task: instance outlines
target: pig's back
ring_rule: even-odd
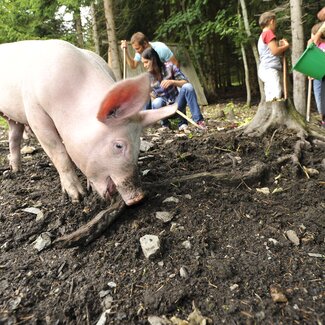
[[[35,101],[49,113],[53,112],[58,107],[64,107],[72,104],[76,105],[77,101],[84,102],[83,96],[90,98],[95,98],[102,97],[113,82],[112,78],[109,78],[104,68],[96,69],[90,59],[90,55],[67,42],[59,40],[31,40],[4,44],[0,45],[0,110],[10,117],[15,118],[14,114],[10,116],[11,112],[14,106],[19,119],[25,109],[24,105],[27,95],[29,101]]]

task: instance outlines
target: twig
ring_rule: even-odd
[[[72,279],[69,292],[68,301],[70,301],[74,288],[74,278],[72,278]]]
[[[200,129],[204,129],[200,126],[190,118],[185,115],[185,114],[178,110],[176,110],[176,113],[183,117],[184,118],[189,122],[195,126]]]

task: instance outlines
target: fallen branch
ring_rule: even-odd
[[[53,244],[62,247],[85,246],[99,237],[118,216],[124,211],[125,205],[124,201],[119,197],[118,201],[116,202],[107,209],[100,212],[92,219],[87,223],[70,234],[64,235],[54,240]]]

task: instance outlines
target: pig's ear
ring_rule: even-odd
[[[162,119],[164,119],[171,116],[175,114],[178,108],[178,106],[176,102],[175,104],[166,106],[158,109],[154,109],[142,111],[140,112],[139,113],[141,117],[141,123],[143,128],[144,128]]]
[[[146,72],[137,77],[121,81],[115,84],[108,92],[100,107],[97,117],[98,120],[104,123],[110,119],[123,119],[129,117],[138,113],[145,105],[149,99],[150,89],[150,83],[149,76]]]

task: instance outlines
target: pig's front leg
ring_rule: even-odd
[[[24,129],[24,125],[20,123],[18,123],[12,120],[8,120],[9,128],[9,148],[10,152],[9,159],[9,163],[10,167],[13,172],[17,172],[20,170],[21,166],[21,156],[20,149],[22,137]]]
[[[43,148],[52,161],[59,174],[63,193],[67,193],[73,203],[77,203],[79,201],[80,197],[84,195],[84,191],[75,171],[75,167],[68,154],[65,147],[62,142],[60,137],[51,118],[43,111],[28,116],[30,126],[41,144]]]

